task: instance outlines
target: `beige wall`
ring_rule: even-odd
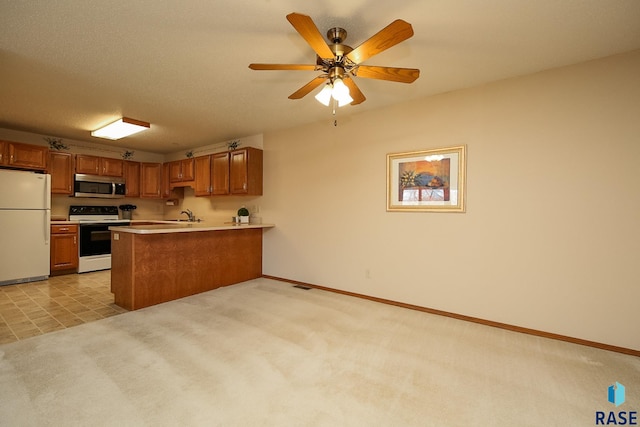
[[[640,282],[637,271],[640,250],[640,51],[428,98],[387,109],[340,119],[337,127],[332,126],[328,108],[326,122],[264,135],[266,190],[261,202],[265,222],[275,222],[277,227],[265,233],[264,268],[266,274],[495,321],[640,350]],[[386,212],[386,153],[467,144],[467,213],[408,213]],[[422,85],[430,77],[427,71],[421,77]]]

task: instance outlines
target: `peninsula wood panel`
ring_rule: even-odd
[[[201,231],[197,232],[149,234],[119,233],[119,240],[114,240],[112,235],[112,280],[111,287],[114,294],[116,304],[130,310],[134,310],[256,278],[262,276],[262,229],[246,229],[239,230]]]

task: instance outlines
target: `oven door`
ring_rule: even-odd
[[[79,229],[80,240],[79,251],[80,258],[81,257],[110,254],[111,252],[111,235],[109,229],[110,224],[105,224],[96,223],[92,224],[80,224]]]

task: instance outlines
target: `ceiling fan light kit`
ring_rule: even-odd
[[[117,140],[140,132],[149,129],[150,125],[149,123],[124,117],[103,127],[91,132],[91,136],[113,140]]]
[[[249,64],[251,70],[275,70],[320,71],[321,74],[289,96],[289,99],[300,99],[318,87],[324,85],[315,98],[324,105],[329,106],[332,97],[339,107],[347,104],[358,105],[367,99],[355,83],[355,77],[383,80],[405,83],[411,83],[419,77],[419,69],[372,66],[360,65],[366,60],[413,36],[413,30],[410,24],[402,20],[397,19],[354,49],[343,44],[348,32],[338,26],[327,30],[327,38],[330,44],[326,42],[317,27],[309,16],[297,13],[287,14],[287,19],[298,33],[304,38],[317,55],[315,64]]]
[[[331,83],[329,81],[315,97],[320,103],[328,107],[332,97],[339,107],[353,103],[353,98],[350,96],[349,89],[344,83],[342,79],[338,78]]]

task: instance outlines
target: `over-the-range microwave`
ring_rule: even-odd
[[[75,174],[74,179],[74,197],[81,197],[108,198],[121,198],[125,197],[125,181],[123,178],[81,174]]]

